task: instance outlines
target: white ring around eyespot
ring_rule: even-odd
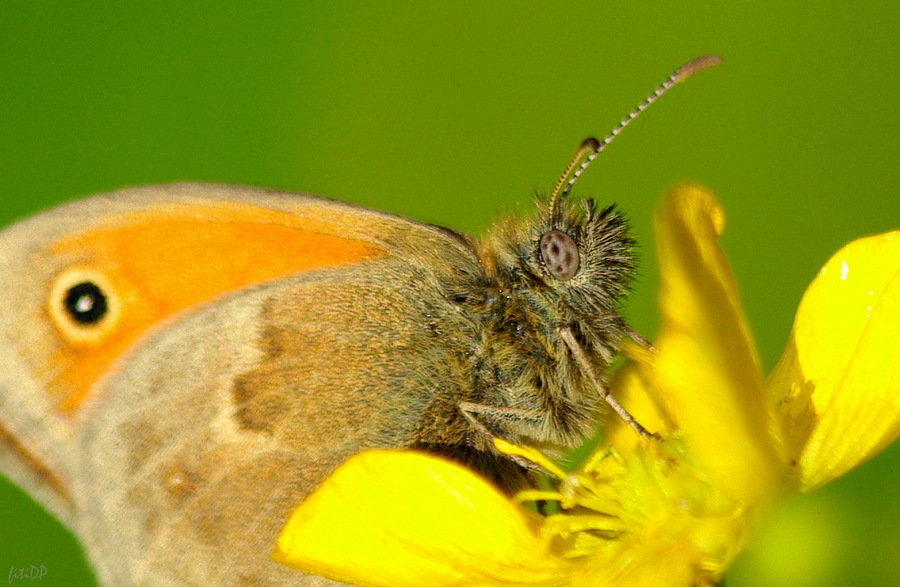
[[[47,300],[47,306],[52,322],[66,342],[77,345],[92,346],[100,343],[111,333],[118,323],[121,312],[120,299],[108,278],[102,273],[92,268],[80,267],[72,267],[56,276],[50,289]],[[83,282],[93,282],[102,292],[106,298],[107,312],[99,322],[92,324],[80,324],[70,316],[65,307],[65,297],[71,288]]]

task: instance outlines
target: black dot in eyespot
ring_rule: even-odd
[[[98,323],[108,312],[109,308],[106,296],[98,285],[92,282],[82,282],[68,289],[64,301],[65,308],[70,317],[76,322],[87,325]]]

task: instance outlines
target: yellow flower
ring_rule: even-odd
[[[516,499],[557,501],[560,512],[541,518],[507,498],[471,472],[443,460],[411,452],[370,451],[350,459],[295,511],[279,539],[273,558],[294,568],[361,585],[407,586],[616,585],[711,585],[720,580],[761,516],[778,498],[818,487],[878,453],[900,433],[900,337],[895,336],[900,310],[900,232],[858,240],[836,253],[813,281],[801,302],[787,349],[768,380],[764,380],[728,265],[716,241],[724,226],[722,212],[711,196],[692,186],[672,191],[658,214],[656,230],[661,272],[661,328],[654,353],[633,346],[624,350],[631,360],[613,379],[612,390],[639,422],[660,434],[660,440],[643,440],[618,420],[607,422],[605,442],[579,470],[568,475],[533,449],[498,442],[498,449],[536,461],[558,481],[555,491],[524,491]]]

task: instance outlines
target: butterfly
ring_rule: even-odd
[[[540,198],[531,216],[501,218],[487,236],[477,239],[454,231],[315,196],[236,186],[183,184],[126,189],[65,204],[0,231],[0,279],[6,299],[0,321],[0,469],[76,533],[102,584],[329,584],[323,579],[300,575],[268,559],[278,532],[291,510],[343,460],[366,447],[419,448],[463,462],[508,489],[517,485],[525,474],[520,464],[493,450],[493,437],[560,449],[576,446],[592,433],[609,405],[641,434],[650,436],[607,393],[603,375],[624,338],[648,344],[626,325],[618,310],[634,276],[633,241],[622,213],[588,198],[569,198],[574,182],[614,136],[669,87],[721,60],[704,56],[681,67],[602,141],[585,140],[548,198]]]

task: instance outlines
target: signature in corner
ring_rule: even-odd
[[[47,573],[47,568],[43,565],[38,566],[33,565],[19,568],[15,567],[10,567],[8,578],[8,583],[12,584],[15,579],[42,579]]]

